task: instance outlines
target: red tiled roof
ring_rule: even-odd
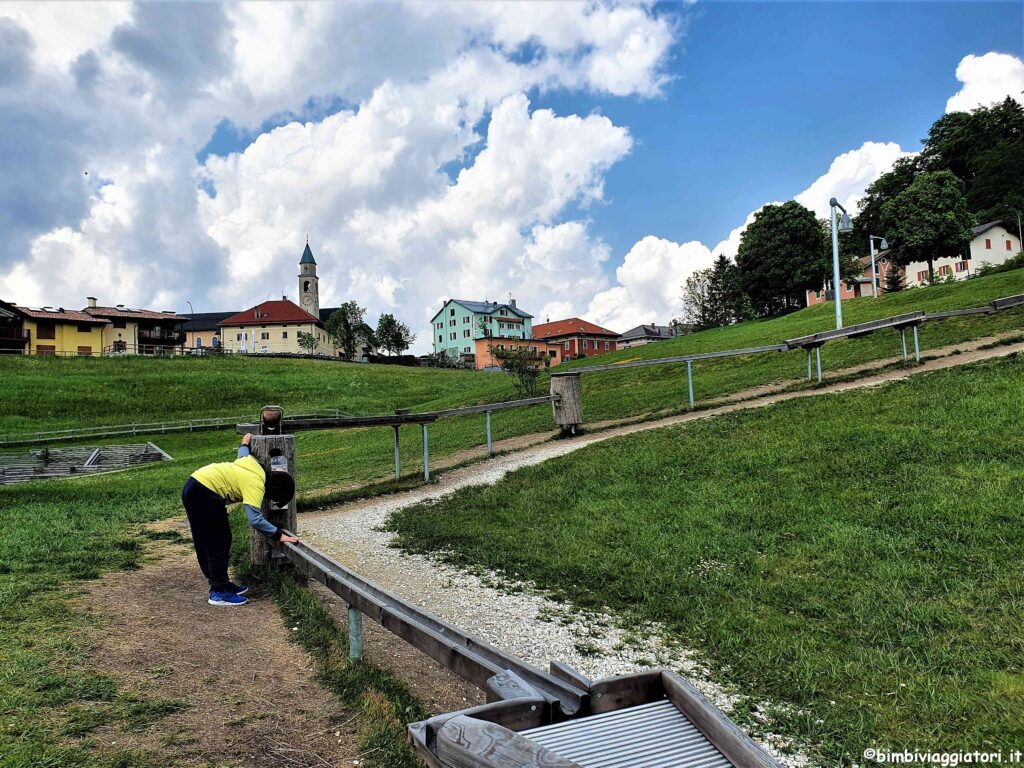
[[[533,337],[540,339],[555,338],[585,334],[589,335],[619,337],[619,334],[590,322],[577,318],[569,318],[561,320],[532,326]]]
[[[318,319],[289,300],[270,300],[231,316],[219,322],[218,326],[236,326],[259,325],[286,323],[306,323],[321,324]]]
[[[140,309],[133,309],[125,307],[87,307],[82,311],[95,317],[112,318],[142,319],[184,321],[189,321],[189,317],[170,312],[164,312]]]
[[[17,306],[14,308],[24,316],[34,319],[63,321],[84,324],[91,324],[102,325],[107,324],[110,320],[94,317],[79,311],[58,309],[59,310],[35,309]]]

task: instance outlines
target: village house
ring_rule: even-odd
[[[222,348],[227,352],[244,354],[265,353],[310,354],[309,350],[299,346],[299,333],[312,334],[319,344],[312,354],[334,356],[335,350],[320,319],[285,298],[263,302],[255,306],[230,316],[218,323]]]
[[[1002,221],[994,221],[972,228],[972,239],[968,247],[960,257],[934,259],[935,280],[945,279],[950,276],[958,280],[966,279],[976,273],[977,269],[983,265],[999,266],[1022,251],[1020,238],[1007,229]],[[906,266],[906,282],[908,287],[928,284],[929,280],[928,266],[926,262],[912,262]]]
[[[853,281],[843,281],[840,292],[841,300],[872,296],[872,274],[871,255],[858,257],[862,269]],[[891,266],[892,260],[891,253],[887,250],[876,252],[875,259],[875,283],[878,296],[885,292],[885,283],[886,275]],[[810,306],[832,300],[831,280],[827,280],[820,290],[806,291],[806,304]],[[905,275],[904,268],[898,268],[901,275]]]
[[[620,335],[617,341],[617,349],[626,349],[641,346],[651,343],[675,338],[690,331],[692,327],[673,320],[669,325],[658,325],[654,323],[647,325],[640,325],[628,330]]]
[[[0,353],[7,353],[52,356],[92,356],[102,354],[104,329],[109,324],[108,320],[93,317],[80,311],[46,307],[37,309],[17,306],[0,300]]]
[[[561,346],[561,358],[566,361],[617,350],[619,334],[615,332],[579,318],[569,318],[537,325],[533,328],[534,338]]]
[[[561,345],[548,342],[534,338],[529,339],[497,338],[481,338],[474,341],[473,365],[478,370],[492,370],[501,367],[501,354],[505,351],[511,351],[525,347],[530,349],[533,357],[538,365],[548,365],[553,366],[561,363]]]
[[[102,346],[98,351],[104,354],[179,354],[185,343],[185,333],[181,326],[190,319],[173,311],[157,311],[141,309],[131,309],[121,304],[113,307],[98,306],[96,297],[87,297],[88,306],[82,312],[98,320],[106,321],[103,330]]]
[[[235,312],[210,312],[206,313],[197,313],[188,315],[188,321],[182,326],[185,333],[185,349],[194,353],[202,353],[211,349],[215,351],[222,349],[219,323],[235,314]]]
[[[434,353],[445,353],[450,357],[467,361],[476,353],[476,341],[490,339],[529,339],[533,337],[532,315],[518,308],[514,298],[507,304],[495,302],[448,299],[431,320]]]

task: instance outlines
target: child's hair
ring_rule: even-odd
[[[283,506],[289,503],[293,497],[295,492],[295,484],[293,479],[290,474],[280,471],[267,472],[267,477],[265,491],[266,497],[279,506]]]

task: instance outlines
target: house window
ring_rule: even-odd
[[[36,355],[49,356],[54,356],[56,352],[55,345],[37,345],[36,350]]]
[[[569,350],[570,348],[570,340],[569,342],[568,340],[564,342],[564,348],[565,350]]]
[[[287,339],[288,337],[288,332],[286,331],[282,331],[282,339]]]
[[[85,324],[79,324],[77,327],[77,331],[80,333],[90,333],[92,329],[92,326]]]
[[[991,239],[986,238],[985,242],[985,246],[986,250],[991,250]]]
[[[455,315],[455,310],[456,309],[452,308],[450,310],[450,316],[454,317]]]
[[[454,340],[457,338],[457,334],[453,332],[450,335],[450,339],[453,340]]]
[[[924,270],[917,273],[917,279],[919,282],[923,282],[927,281],[928,277],[928,270]]]
[[[471,350],[470,347],[465,347],[464,350],[465,353],[470,353]]]
[[[955,264],[955,272],[965,272],[968,268],[968,261],[960,261]]]
[[[467,329],[463,331],[463,336],[468,339],[471,335],[471,334],[470,330]]]
[[[78,356],[92,356],[92,346],[77,346],[77,352]]]
[[[454,327],[456,324],[456,320],[452,319],[454,320],[450,320],[449,326]]]
[[[237,335],[236,333],[236,340],[238,341],[242,341],[242,333],[238,333]]]
[[[113,322],[112,327],[116,329],[126,329],[126,319],[114,319]]]
[[[1012,241],[1008,239],[1005,242],[1006,251],[1012,251]]]
[[[469,316],[465,316],[463,319],[463,324],[467,324],[470,322],[470,318]]]
[[[604,348],[605,350],[609,350],[610,348],[610,342],[606,341],[604,343]]]
[[[37,339],[55,339],[55,323],[51,322],[37,322]]]
[[[945,276],[951,273],[950,267],[947,265],[942,265],[937,271],[938,276]]]
[[[438,342],[443,343],[443,335],[438,334]]]
[[[265,332],[261,332],[261,340],[269,340],[269,332],[263,331]]]

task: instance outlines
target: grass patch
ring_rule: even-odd
[[[1024,393],[1024,358],[1014,357],[927,374],[879,388],[790,402],[612,440],[510,475],[501,482],[400,511],[389,522],[404,549],[419,552],[442,552],[459,564],[495,569],[512,579],[526,579],[584,608],[610,608],[632,619],[661,622],[674,639],[701,652],[717,676],[755,697],[781,704],[772,727],[816,747],[825,765],[858,762],[865,747],[952,749],[1017,749],[1023,737],[1024,588],[1020,579],[1024,537],[1020,509],[1024,483],[1024,439],[1018,426]]]

